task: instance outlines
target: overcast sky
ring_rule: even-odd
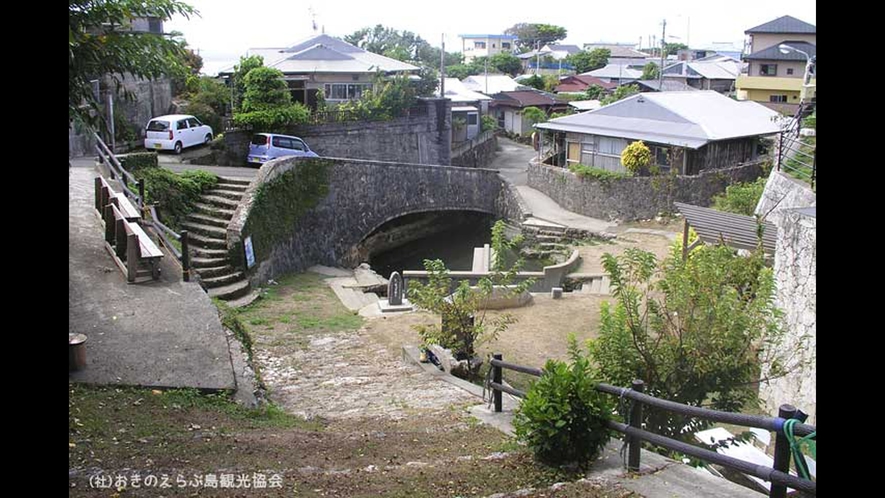
[[[638,0],[615,2],[561,0],[548,2],[515,0],[490,2],[458,0],[432,2],[389,0],[183,0],[200,11],[200,16],[188,20],[178,16],[165,24],[166,31],[181,31],[189,44],[204,58],[204,73],[213,74],[223,67],[234,63],[251,47],[286,47],[313,34],[310,9],[314,13],[317,26],[328,34],[343,37],[361,28],[379,24],[398,30],[411,30],[438,48],[444,33],[447,52],[461,51],[460,34],[501,34],[506,29],[519,22],[553,24],[567,28],[568,36],[562,43],[579,45],[601,41],[639,44],[641,36],[644,48],[652,34],[660,42],[662,20],[666,18],[668,42],[690,43],[692,48],[706,48],[716,42],[731,42],[740,47],[745,30],[787,14],[816,25],[816,4],[808,0],[749,0],[728,2],[711,0]]]

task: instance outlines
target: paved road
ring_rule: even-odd
[[[491,169],[498,169],[502,177],[510,183],[516,186],[527,185],[527,168],[530,160],[537,156],[537,152],[530,147],[513,141],[503,137],[497,137],[499,149],[493,161],[488,167]]]
[[[70,374],[70,380],[91,383],[234,390],[237,386],[227,339],[216,311],[208,296],[196,282],[181,282],[181,270],[170,253],[163,256],[160,280],[129,284],[105,248],[102,226],[94,209],[94,179],[97,175],[92,158],[71,160],[69,175],[69,332],[86,334],[86,369]]]

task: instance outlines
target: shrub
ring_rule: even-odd
[[[310,110],[299,102],[291,105],[287,106],[234,114],[233,122],[237,126],[244,127],[251,130],[259,130],[263,132],[284,132],[290,125],[304,124],[308,122],[310,117]]]
[[[610,438],[610,433],[606,426],[614,407],[614,402],[607,395],[596,390],[597,376],[588,358],[579,348],[574,335],[569,335],[570,365],[558,360],[548,360],[544,368],[544,375],[532,385],[514,417],[514,425],[518,439],[526,443],[540,461],[552,464],[576,463],[582,465],[597,457]]]
[[[481,119],[481,131],[484,132],[489,130],[493,130],[497,128],[497,120],[495,117],[488,115],[484,115]]]
[[[636,175],[648,168],[652,158],[650,149],[640,140],[632,143],[625,148],[621,154],[621,161],[624,166],[631,174]]]
[[[174,230],[180,230],[181,224],[191,211],[203,192],[215,186],[218,180],[217,175],[204,171],[187,171],[179,175],[171,171],[160,168],[142,168],[134,173],[135,177],[144,181],[146,201],[149,204],[155,204],[162,217],[162,222]]]
[[[763,193],[766,181],[766,177],[761,177],[753,182],[739,183],[728,186],[723,194],[716,195],[713,199],[713,207],[718,210],[750,216],[754,215],[755,209]]]
[[[123,168],[130,173],[135,174],[136,171],[145,168],[154,168],[158,167],[158,161],[156,152],[138,152],[136,153],[131,153],[118,155],[116,156]]]
[[[630,175],[624,173],[611,171],[578,163],[579,164],[571,164],[567,167],[580,178],[585,179],[593,179],[607,185],[613,180],[625,178],[629,177]]]
[[[214,133],[218,133],[222,128],[222,122],[221,118],[212,107],[206,104],[195,102],[191,102],[186,105],[183,110],[183,113],[192,115],[196,117],[205,124],[211,127]]]

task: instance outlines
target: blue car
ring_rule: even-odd
[[[258,133],[252,136],[249,152],[247,158],[247,163],[259,165],[276,158],[287,156],[310,157],[319,157],[315,152],[311,151],[308,145],[301,139],[297,137],[277,134],[265,133]]]

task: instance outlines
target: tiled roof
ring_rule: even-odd
[[[745,31],[746,34],[755,33],[768,33],[791,34],[816,34],[816,27],[810,24],[790,16],[786,15],[771,21]]]
[[[649,54],[636,50],[628,46],[615,44],[593,43],[584,44],[584,50],[589,51],[599,48],[605,48],[611,50],[610,58],[639,58],[643,59],[651,56]]]
[[[539,106],[544,106],[565,105],[566,102],[558,100],[549,94],[538,91],[526,90],[517,91],[503,92],[494,95],[495,103],[501,105],[506,105],[518,107]]]
[[[597,85],[607,90],[610,89],[615,88],[618,84],[606,82],[596,77],[588,75],[573,75],[562,79],[559,85],[555,87],[555,92],[582,92],[592,85]]]
[[[779,44],[759,51],[746,56],[746,60],[773,60],[796,61],[806,61],[805,56],[800,53],[793,51],[789,51],[785,54],[780,51]],[[816,46],[809,43],[798,41],[785,41],[780,44],[785,44],[807,53],[809,57],[815,57],[816,53]]]
[[[662,83],[658,79],[650,80],[637,80],[633,83],[652,90],[661,91],[661,87],[663,87],[663,91],[697,91],[697,89],[679,81],[665,78]]]

